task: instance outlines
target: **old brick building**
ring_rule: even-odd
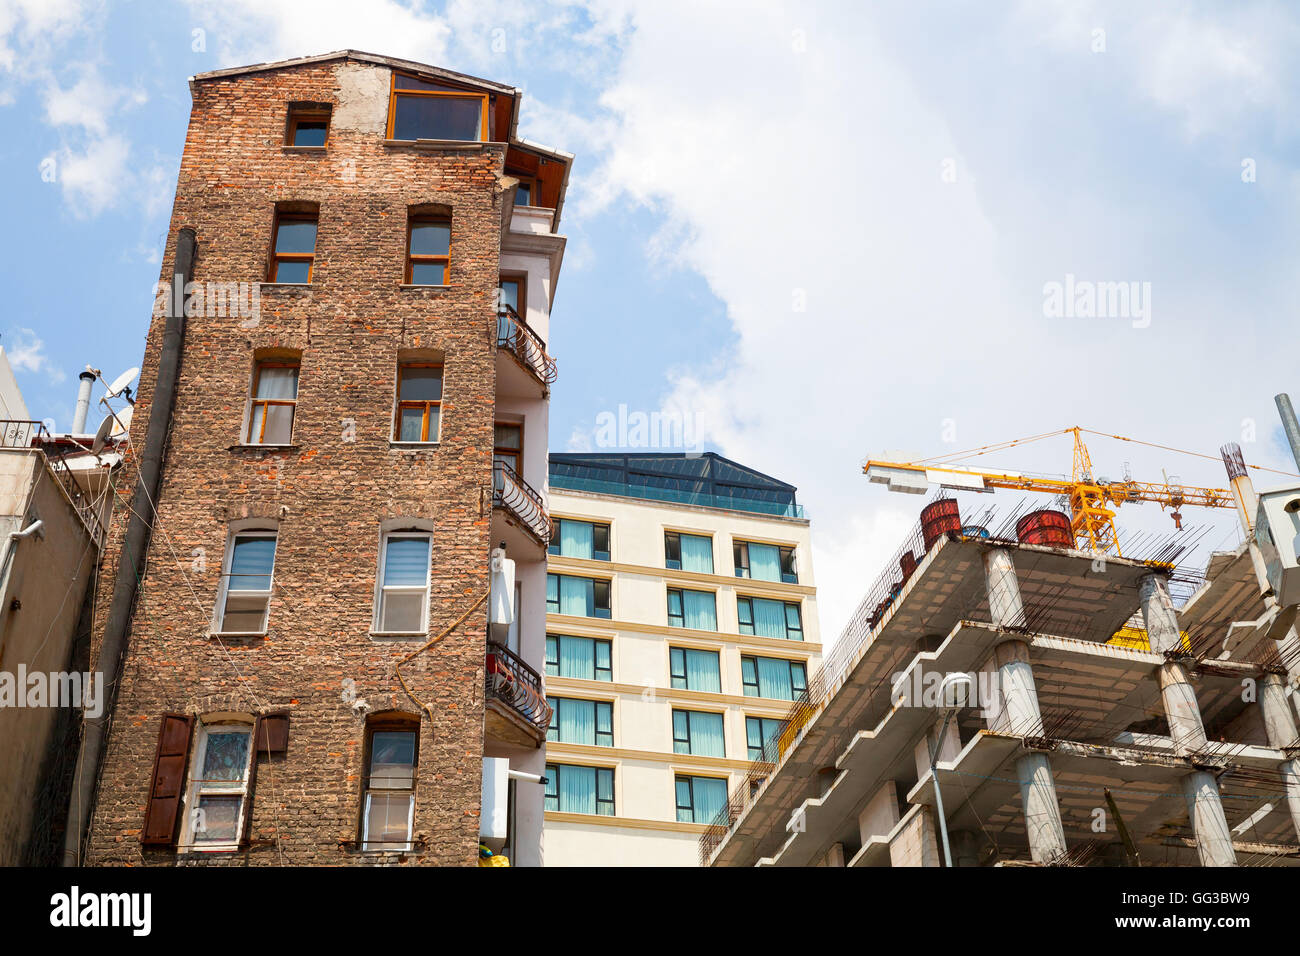
[[[132,505],[152,523],[146,562],[127,627],[115,710],[98,766],[98,784],[79,858],[90,864],[474,864],[480,837],[482,757],[508,757],[511,770],[541,774],[548,713],[539,694],[545,635],[546,475],[547,402],[556,367],[543,344],[565,241],[556,231],[572,156],[518,139],[519,90],[428,66],[348,51],[204,74],[191,79],[192,108],[161,276],[168,282],[182,265],[177,248],[192,229],[195,254],[156,505],[138,490]],[[497,825],[516,864],[539,864],[543,786],[512,777]],[[134,454],[145,460],[169,318],[176,297],[162,294],[150,327],[132,438]],[[488,623],[491,550],[504,543],[514,568],[514,624]],[[119,510],[99,593],[109,607],[128,511]]]

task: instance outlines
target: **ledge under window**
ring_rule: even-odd
[[[381,641],[414,641],[423,640],[428,638],[428,631],[416,632],[384,632],[371,630],[368,635],[372,640]]]
[[[284,144],[282,147],[283,152],[292,153],[322,154],[327,151],[327,146],[312,146]]]
[[[389,446],[394,449],[415,451],[429,449],[435,449],[440,446],[440,442],[416,442],[402,441],[390,439]]]
[[[260,290],[265,292],[290,291],[313,291],[316,287],[316,283],[280,283],[265,281],[259,283]]]
[[[233,452],[246,451],[287,452],[296,452],[302,447],[297,443],[286,444],[256,443],[238,443],[227,447],[227,451]]]
[[[402,140],[386,139],[381,142],[388,147],[402,147],[433,150],[449,150],[472,151],[482,150],[486,147],[503,145],[482,141],[446,140],[430,140],[426,139],[412,140]]]
[[[257,632],[224,632],[216,630],[209,630],[207,637],[224,640],[235,639],[265,638],[269,635],[269,630]]]
[[[399,283],[399,289],[406,290],[446,290],[454,287],[449,284],[438,285],[424,284],[415,284]]]

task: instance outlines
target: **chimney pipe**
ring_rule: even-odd
[[[1300,426],[1288,394],[1281,393],[1275,396],[1275,400],[1289,444],[1298,467],[1300,467]]]
[[[90,405],[91,393],[96,376],[91,371],[87,370],[80,373],[80,379],[76,407],[71,429],[71,434],[84,434],[86,422]]]
[[[1220,449],[1237,506],[1238,516],[1247,538],[1253,533],[1255,516],[1258,508],[1258,499],[1244,461],[1242,450],[1237,443],[1227,443]]]

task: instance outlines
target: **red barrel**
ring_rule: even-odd
[[[1021,543],[1040,545],[1059,548],[1072,548],[1075,544],[1069,516],[1061,511],[1049,509],[1044,509],[1028,513],[1020,518],[1016,524],[1017,538]]]
[[[900,559],[900,565],[903,575],[903,581],[906,582],[915,571],[918,565],[917,561],[912,551],[909,550],[904,553]]]
[[[951,498],[943,498],[935,501],[925,507],[921,513],[921,523],[924,546],[927,552],[936,540],[948,532],[960,532],[961,522],[958,500]]]

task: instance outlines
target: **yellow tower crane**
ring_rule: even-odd
[[[1176,452],[1180,450],[1075,426],[1061,430],[910,462],[869,459],[862,468],[871,481],[888,484],[891,490],[922,493],[933,484],[953,490],[986,491],[1005,489],[1047,493],[1063,497],[1069,504],[1072,529],[1078,549],[1122,556],[1114,522],[1117,507],[1127,502],[1153,502],[1171,510],[1176,527],[1181,528],[1181,507],[1235,508],[1234,494],[1228,489],[1199,487],[1168,482],[1141,482],[1128,479],[1102,482],[1094,474],[1090,455],[1081,435],[1085,432]],[[944,462],[980,455],[1063,434],[1073,434],[1074,446],[1072,474],[1070,480],[1038,477],[1011,472],[952,466]],[[1182,452],[1213,460],[1214,456]]]

